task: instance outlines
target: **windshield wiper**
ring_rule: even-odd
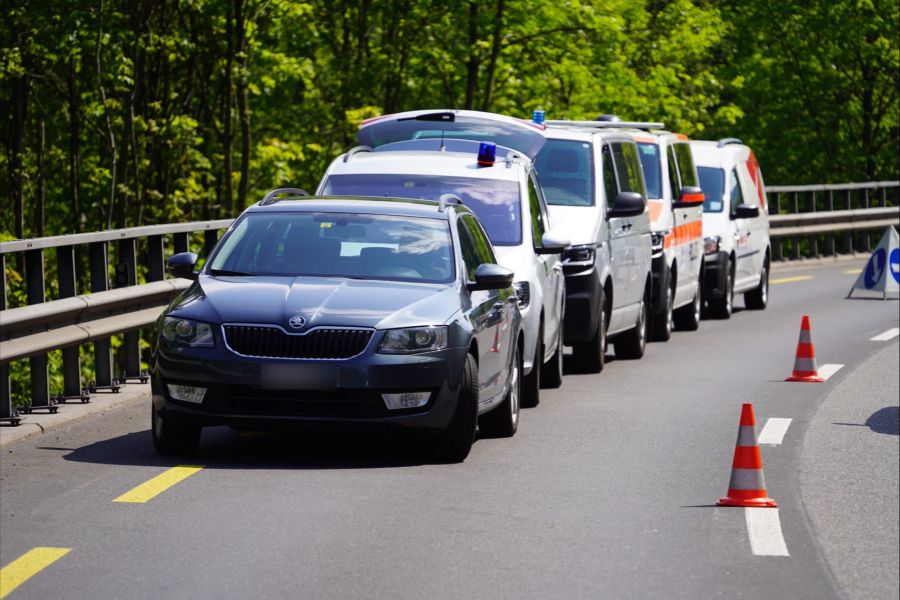
[[[224,276],[254,276],[254,273],[249,273],[238,271],[215,269],[210,268],[210,273],[215,276],[219,275]]]

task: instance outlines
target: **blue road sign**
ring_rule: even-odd
[[[866,266],[865,272],[864,283],[866,289],[871,289],[875,287],[881,279],[886,263],[887,256],[884,248],[879,247],[871,256]]]
[[[900,283],[900,248],[895,248],[891,251],[889,263],[890,272],[894,278],[895,282]]]

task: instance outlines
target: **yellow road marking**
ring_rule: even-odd
[[[813,279],[813,277],[808,275],[800,275],[802,276],[787,277],[776,279],[770,280],[770,284],[775,284],[795,282],[804,281]]]
[[[125,493],[113,500],[114,502],[133,503],[145,503],[190,476],[200,471],[204,467],[191,465],[184,465],[171,468],[159,475]]]
[[[4,598],[23,583],[42,570],[71,551],[71,548],[45,547],[38,547],[29,551],[0,570],[0,599]]]
[[[854,269],[844,270],[843,273],[849,275],[857,275],[861,273],[863,269],[861,268],[858,268]]]

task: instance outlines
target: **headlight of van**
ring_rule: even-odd
[[[718,253],[721,240],[720,236],[713,236],[711,237],[706,237],[704,240],[704,253],[708,255]]]
[[[383,354],[410,354],[435,351],[447,348],[448,331],[446,326],[431,326],[427,327],[421,327],[387,330],[377,352]]]
[[[161,335],[169,343],[193,347],[214,347],[214,340],[212,331],[212,327],[208,324],[187,319],[175,317],[165,317],[162,328]]]

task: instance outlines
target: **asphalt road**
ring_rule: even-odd
[[[698,332],[676,333],[668,343],[651,344],[643,361],[611,361],[601,375],[567,375],[561,390],[543,390],[541,405],[525,412],[514,439],[480,439],[463,465],[435,465],[409,440],[343,433],[298,435],[206,429],[194,469],[168,470],[188,463],[156,457],[149,438],[149,405],[132,405],[3,448],[0,464],[0,562],[6,587],[15,575],[24,582],[7,596],[12,599],[243,598],[896,598],[898,533],[897,337],[880,343],[869,339],[898,325],[898,302],[843,299],[855,277],[846,263],[776,272],[767,311],[740,311],[729,321],[704,321]],[[768,490],[779,509],[720,508],[714,504],[727,490],[741,404],[752,402],[760,432],[771,418],[792,419],[780,443],[761,446]],[[818,364],[844,364],[823,384],[784,383],[792,368],[801,315],[810,314]],[[181,480],[143,502],[113,501],[160,474]],[[72,549],[67,553],[47,551],[25,554],[39,547]]]

